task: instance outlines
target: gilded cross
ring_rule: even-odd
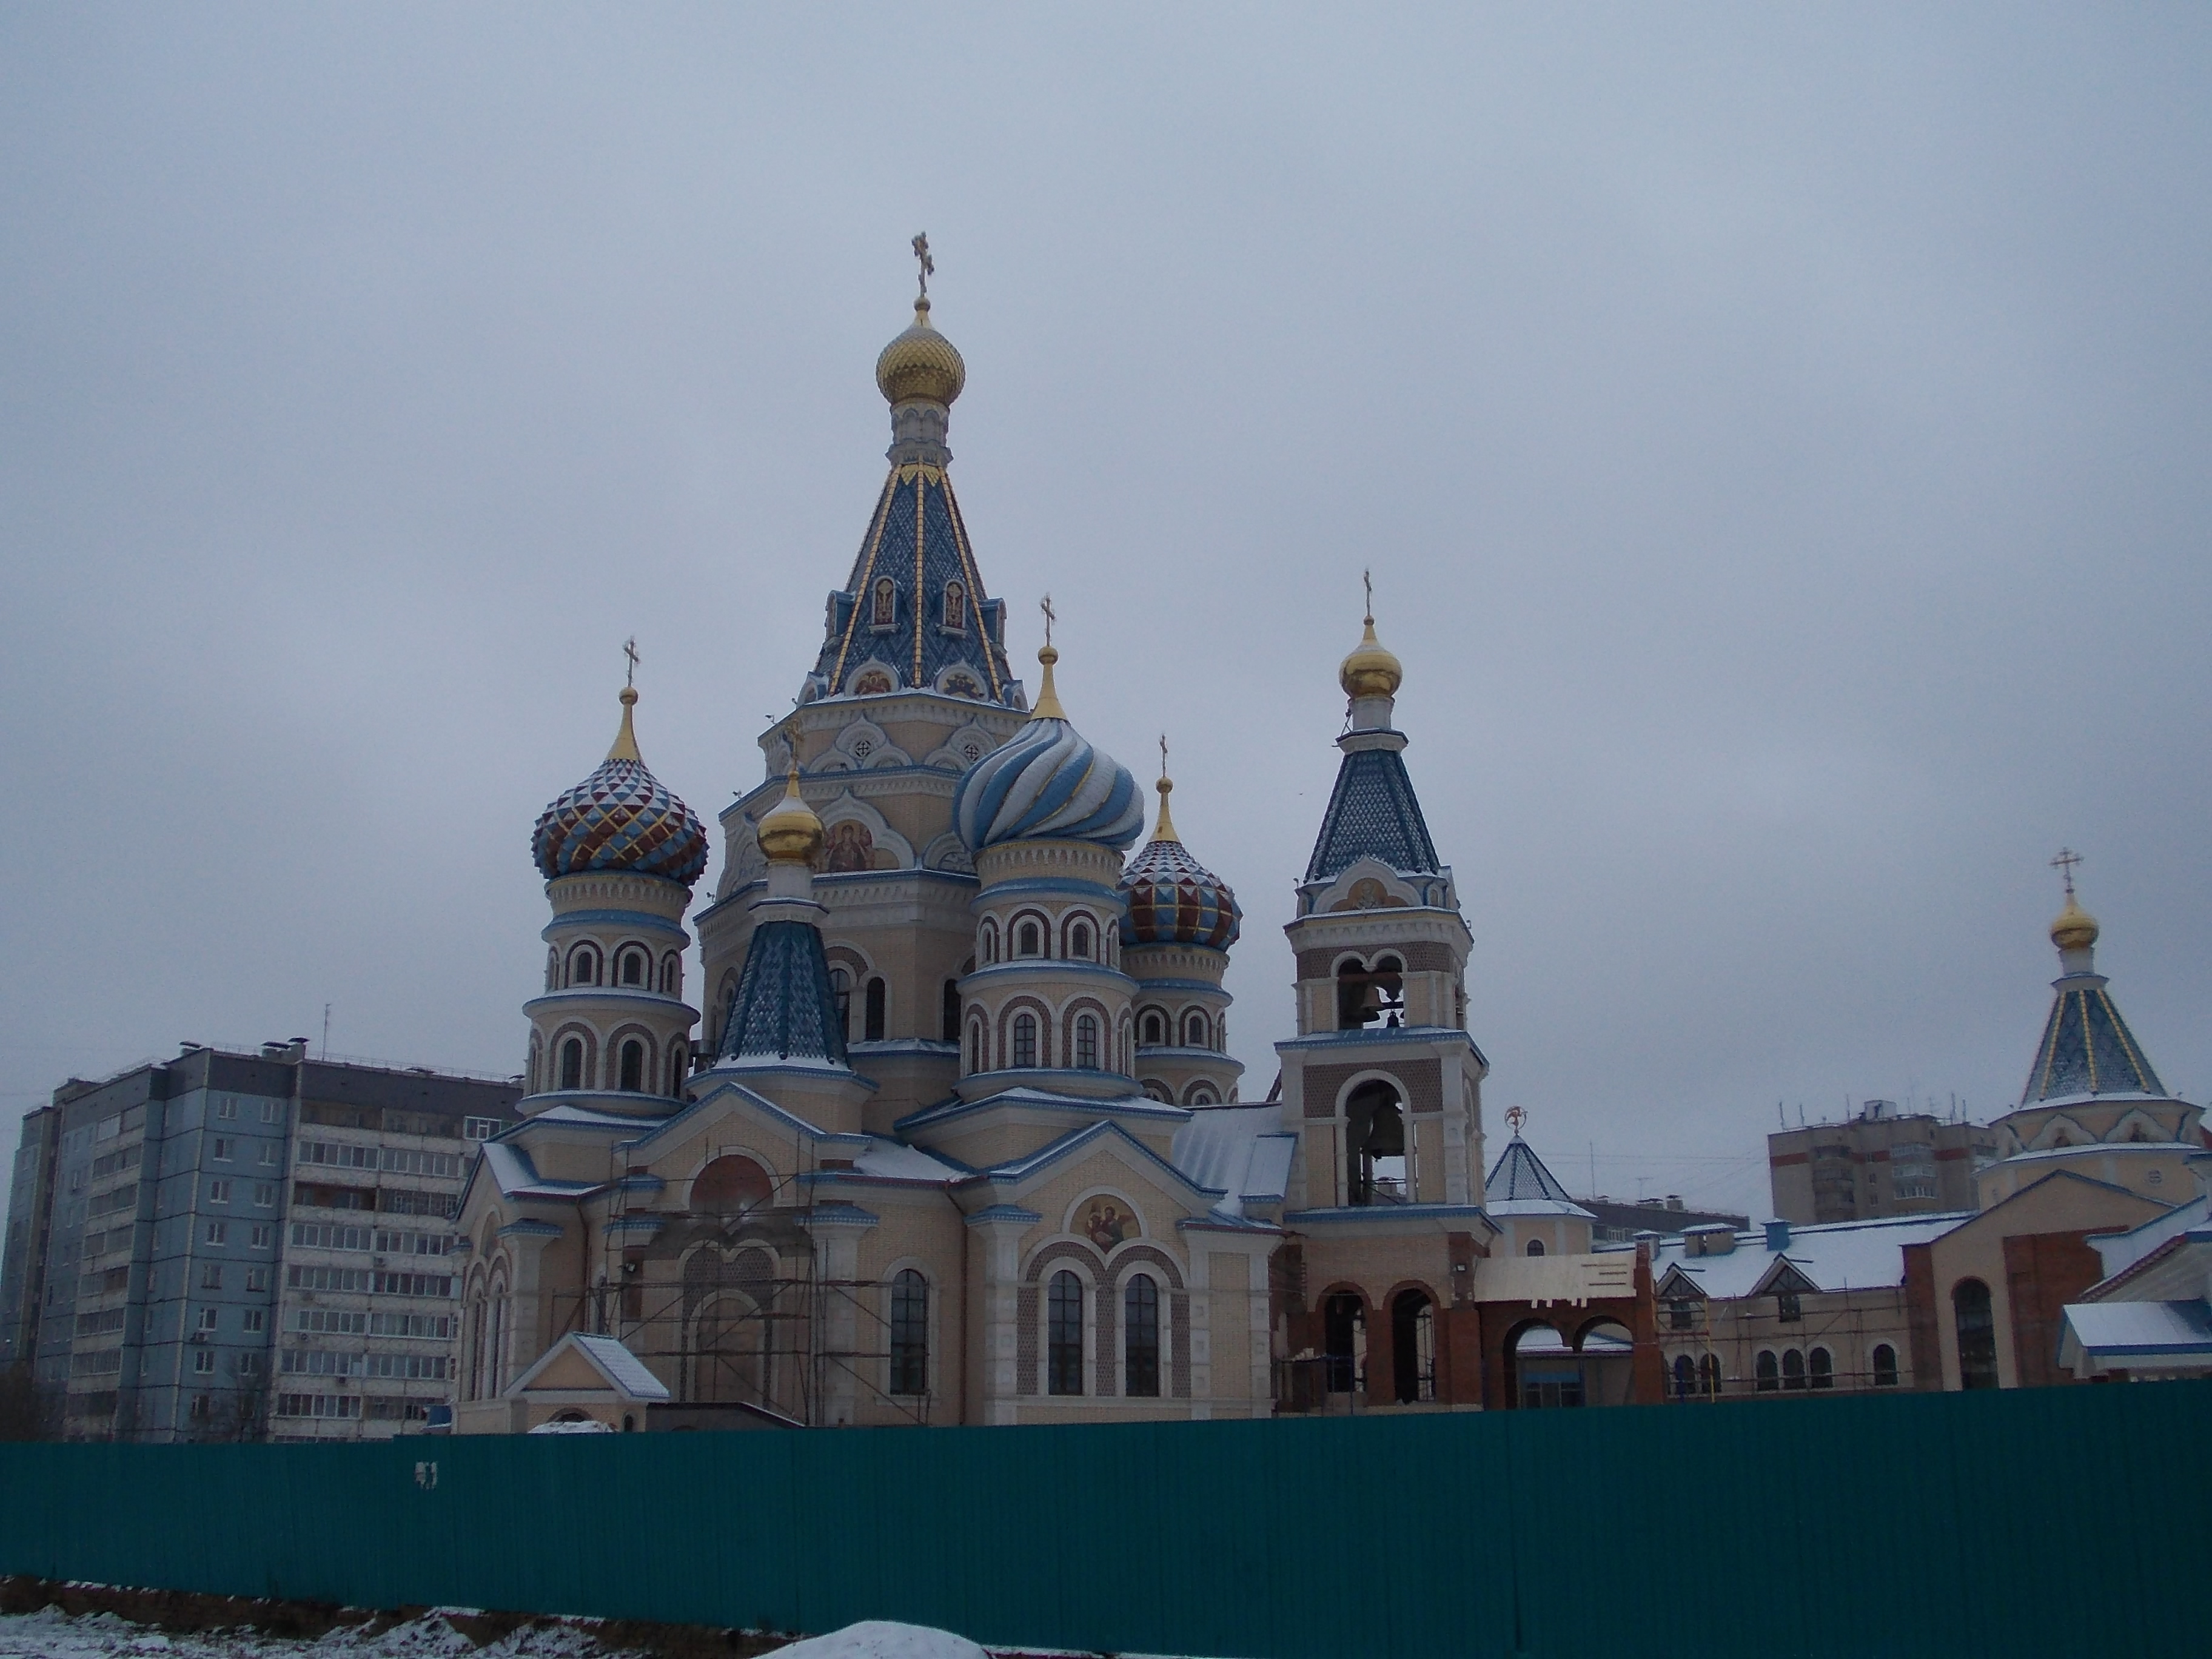
[[[1167,778],[1169,769],[1169,745],[1167,738],[1163,732],[1158,739],[1161,759],[1161,775],[1163,779]]]
[[[1363,574],[1363,583],[1365,592],[1365,622],[1371,626],[1374,619],[1372,614],[1372,590],[1371,570],[1364,570]]]
[[[2070,898],[2075,893],[2074,868],[2085,860],[2083,857],[2068,848],[2062,848],[2061,854],[2050,861],[2051,867],[2061,868],[2063,873],[2064,891]]]
[[[1041,610],[1044,619],[1045,643],[1049,647],[1052,641],[1052,629],[1056,617],[1049,594],[1046,593],[1041,602]]]
[[[634,635],[626,641],[623,648],[628,661],[626,674],[626,687],[634,686],[635,671],[641,659]]]
[[[918,278],[921,296],[927,298],[927,278],[934,273],[934,266],[925,232],[915,235],[912,240],[912,248],[918,263]]]

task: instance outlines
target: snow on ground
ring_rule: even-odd
[[[822,1637],[805,1640],[776,1650],[774,1659],[991,1659],[984,1649],[961,1637],[930,1628],[884,1621],[864,1621]]]
[[[369,1636],[358,1628],[337,1629],[314,1641],[276,1638],[246,1631],[167,1635],[107,1613],[72,1618],[50,1607],[32,1614],[0,1616],[0,1659],[463,1659],[463,1656],[481,1656],[481,1659],[600,1659],[606,1650],[586,1631],[573,1626],[526,1627],[481,1649],[434,1613]]]

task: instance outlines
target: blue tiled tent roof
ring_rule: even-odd
[[[1486,1182],[1485,1200],[1492,1204],[1524,1200],[1547,1200],[1572,1202],[1569,1194],[1523,1139],[1515,1135]]]
[[[892,668],[897,690],[934,687],[947,670],[964,666],[981,699],[1010,706],[1012,679],[1003,645],[1003,601],[987,599],[948,477],[934,465],[908,463],[891,469],[845,588],[830,594],[825,638],[815,670],[821,695],[843,695],[854,672],[873,659]],[[945,626],[947,585],[957,581],[965,592],[960,629]],[[878,626],[874,591],[885,580],[892,585],[891,621]]]
[[[846,1063],[845,1036],[817,928],[799,921],[768,921],[755,928],[721,1039],[717,1058],[810,1060]]]
[[[2166,1091],[2099,976],[2086,975],[2060,981],[2021,1104],[2087,1095],[2136,1094],[2163,1096]]]
[[[1400,754],[1380,748],[1353,750],[1345,756],[1304,878],[1307,882],[1330,880],[1363,856],[1373,856],[1395,871],[1409,873],[1437,873],[1442,870],[1419,805]]]

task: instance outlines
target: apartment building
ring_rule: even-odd
[[[1802,1225],[1973,1210],[1976,1206],[1975,1173],[1998,1158],[1998,1132],[1991,1127],[1947,1120],[1926,1114],[1900,1114],[1893,1102],[1870,1098],[1848,1120],[1782,1131],[1768,1135],[1771,1201],[1778,1218]]]
[[[189,1045],[174,1060],[138,1066],[97,1084],[72,1079],[26,1118],[15,1172],[0,1291],[0,1360],[29,1362],[54,1431],[70,1438],[305,1440],[388,1437],[450,1399],[455,1326],[453,1279],[446,1261],[460,1189],[477,1145],[514,1120],[519,1082],[312,1059],[299,1040],[247,1054]]]

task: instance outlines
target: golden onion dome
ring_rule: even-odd
[[[950,405],[964,387],[965,364],[958,350],[930,324],[930,302],[926,295],[917,300],[914,324],[889,343],[879,356],[876,368],[876,380],[882,394],[891,404],[918,399]]]
[[[1364,636],[1358,647],[1344,659],[1340,667],[1340,684],[1348,697],[1395,696],[1403,681],[1402,667],[1398,659],[1377,641],[1372,615],[1366,617]]]
[[[2100,927],[2095,919],[2080,907],[2073,893],[2069,891],[2063,908],[2051,926],[2050,936],[2054,945],[2062,951],[2086,949],[2094,945],[2100,936]]]
[[[821,852],[826,837],[822,822],[799,793],[797,767],[794,762],[788,775],[786,793],[761,819],[757,828],[757,842],[763,855],[771,862],[811,864]]]

